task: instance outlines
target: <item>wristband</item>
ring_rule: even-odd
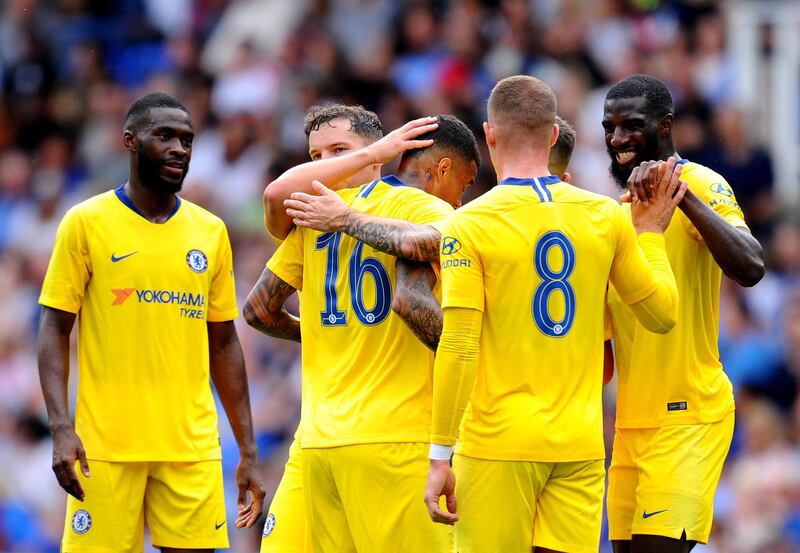
[[[443,445],[431,443],[430,445],[429,460],[437,460],[450,461],[454,451],[454,446]]]

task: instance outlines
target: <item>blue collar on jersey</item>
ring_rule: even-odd
[[[121,202],[138,215],[150,222],[140,211],[126,193],[124,189],[124,183],[115,189],[115,193]],[[176,200],[174,208],[170,212],[165,220],[165,222],[172,218],[176,213],[181,205],[181,201],[180,197],[176,196]]]
[[[509,177],[502,180],[499,184],[502,185],[531,186],[539,197],[540,201],[545,202],[553,202],[552,194],[546,186],[561,182],[561,179],[555,175],[549,175],[540,177],[528,178],[523,178]]]
[[[680,164],[685,164],[689,162],[689,160],[684,158],[682,158],[675,163]]]
[[[387,175],[387,176],[379,178],[363,186],[357,197],[366,198],[378,184],[378,182],[382,181],[391,186],[397,187],[398,186],[408,186],[403,181],[394,175]]]

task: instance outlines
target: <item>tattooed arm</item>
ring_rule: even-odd
[[[439,263],[439,246],[441,238],[440,232],[430,225],[421,225],[401,220],[373,216],[354,210],[350,210],[342,225],[341,231],[378,250],[399,258],[426,263]]]
[[[430,264],[413,262],[398,259],[396,265],[396,284],[392,307],[393,311],[399,315],[420,340],[429,348],[436,352],[442,329],[442,314],[441,307],[432,292],[437,280],[436,276]]]
[[[284,307],[285,301],[297,290],[278,277],[268,269],[265,269],[260,278],[248,296],[243,309],[243,314],[248,325],[263,333],[274,337],[301,342],[300,319],[288,313]]]
[[[378,250],[400,258],[423,262],[439,262],[439,250],[440,234],[433,226],[416,224],[401,220],[374,216],[357,211],[346,205],[340,196],[317,181],[312,184],[316,196],[300,193],[291,194],[291,199],[285,201],[286,212],[298,227],[307,227],[323,232],[334,232],[341,231]]]

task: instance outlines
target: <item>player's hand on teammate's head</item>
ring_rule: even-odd
[[[342,230],[347,217],[351,210],[337,193],[327,187],[319,181],[315,180],[311,185],[317,195],[311,195],[300,192],[292,193],[289,199],[284,201],[287,215],[293,218],[293,223],[299,227],[305,227],[324,232],[336,232]]]
[[[266,495],[264,485],[255,460],[249,460],[243,457],[239,463],[236,473],[237,484],[239,492],[237,501],[238,507],[238,516],[235,524],[237,528],[249,528],[254,525],[262,513],[264,500]],[[250,502],[246,503],[248,496],[248,492],[250,496]]]
[[[424,117],[410,121],[367,147],[374,159],[374,163],[381,164],[387,163],[408,150],[413,149],[430,147],[433,143],[433,139],[418,140],[417,137],[434,130],[439,126],[436,117]]]
[[[82,502],[85,496],[75,469],[76,461],[80,465],[82,474],[86,477],[90,477],[89,467],[84,448],[82,442],[73,428],[53,432],[53,459],[52,468],[61,487],[69,494]]]
[[[430,517],[433,522],[452,525],[459,520],[456,513],[455,476],[448,461],[431,460],[427,481],[424,499]],[[440,496],[445,496],[447,511],[442,510],[439,504]]]
[[[663,233],[669,225],[675,209],[684,197],[687,187],[687,183],[680,180],[682,165],[677,163],[676,157],[671,157],[665,162],[645,162],[634,169],[628,182],[632,198],[631,212],[634,225],[638,232],[650,232]]]

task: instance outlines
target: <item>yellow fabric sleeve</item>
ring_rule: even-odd
[[[46,306],[77,314],[81,309],[86,291],[92,272],[86,228],[78,210],[74,208],[67,212],[60,224],[57,231],[54,247],[42,288],[39,303]]]
[[[479,310],[469,308],[454,307],[443,309],[443,329],[435,359],[433,397],[431,443],[445,445],[455,445],[458,428],[476,379],[483,312]]]
[[[691,190],[707,205],[732,226],[749,230],[740,207],[735,197],[734,192],[730,184],[715,173],[706,169],[690,172],[686,179]],[[703,239],[699,232],[687,217],[682,217],[681,220],[687,233],[698,243],[702,243]]]
[[[215,269],[209,292],[209,305],[207,317],[208,322],[222,322],[237,319],[238,313],[231,247],[227,231],[223,225],[220,233],[217,247]]]
[[[303,285],[304,253],[303,247],[304,243],[304,229],[296,228],[292,230],[267,263],[266,268],[272,272],[279,278],[293,287],[297,290],[302,291]]]
[[[653,273],[656,285],[655,290],[645,298],[629,305],[637,319],[649,331],[662,334],[670,331],[677,322],[679,298],[677,284],[666,253],[664,236],[656,233],[642,233],[638,236],[637,241]]]

